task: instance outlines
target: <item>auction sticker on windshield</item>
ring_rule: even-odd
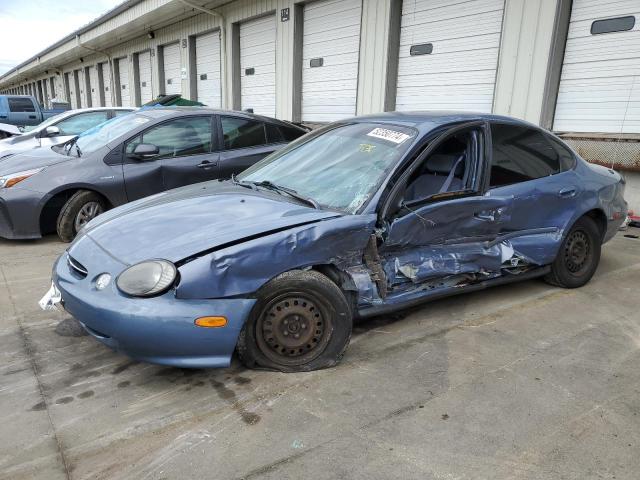
[[[376,128],[366,135],[369,136],[393,142],[393,143],[400,144],[407,140],[411,136],[404,133],[392,130],[381,128]]]

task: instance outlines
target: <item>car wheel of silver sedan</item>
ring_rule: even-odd
[[[289,271],[270,281],[258,291],[256,304],[239,337],[237,349],[241,359],[247,366],[285,371],[308,371],[334,366],[343,355],[349,342],[352,328],[352,315],[348,302],[339,288],[325,276],[316,271]]]
[[[57,232],[62,241],[68,242],[72,240],[83,227],[90,221],[102,213],[106,210],[106,201],[102,196],[94,192],[85,190],[80,190],[70,197],[60,211],[57,221]]]

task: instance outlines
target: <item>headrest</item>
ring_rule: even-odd
[[[427,159],[426,167],[429,172],[444,175],[448,175],[458,160],[465,155],[441,154],[434,154]],[[454,176],[460,177],[463,174],[465,166],[464,159],[457,164]]]

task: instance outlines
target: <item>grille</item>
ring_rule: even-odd
[[[68,254],[67,255],[67,262],[72,271],[73,271],[82,278],[86,277],[88,273],[88,270],[83,265]]]

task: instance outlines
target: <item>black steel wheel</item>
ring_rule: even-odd
[[[241,359],[247,366],[273,369],[283,371],[305,371],[328,367],[336,364],[342,356],[350,339],[352,322],[350,308],[344,296],[338,287],[325,276],[315,271],[290,271],[277,277],[268,283],[258,292],[256,304],[239,337],[237,349]]]
[[[593,219],[585,216],[580,218],[572,227],[564,239],[559,252],[554,262],[551,266],[551,272],[544,278],[548,283],[566,288],[576,288],[584,285],[591,279],[597,268],[600,259],[602,234]]]

